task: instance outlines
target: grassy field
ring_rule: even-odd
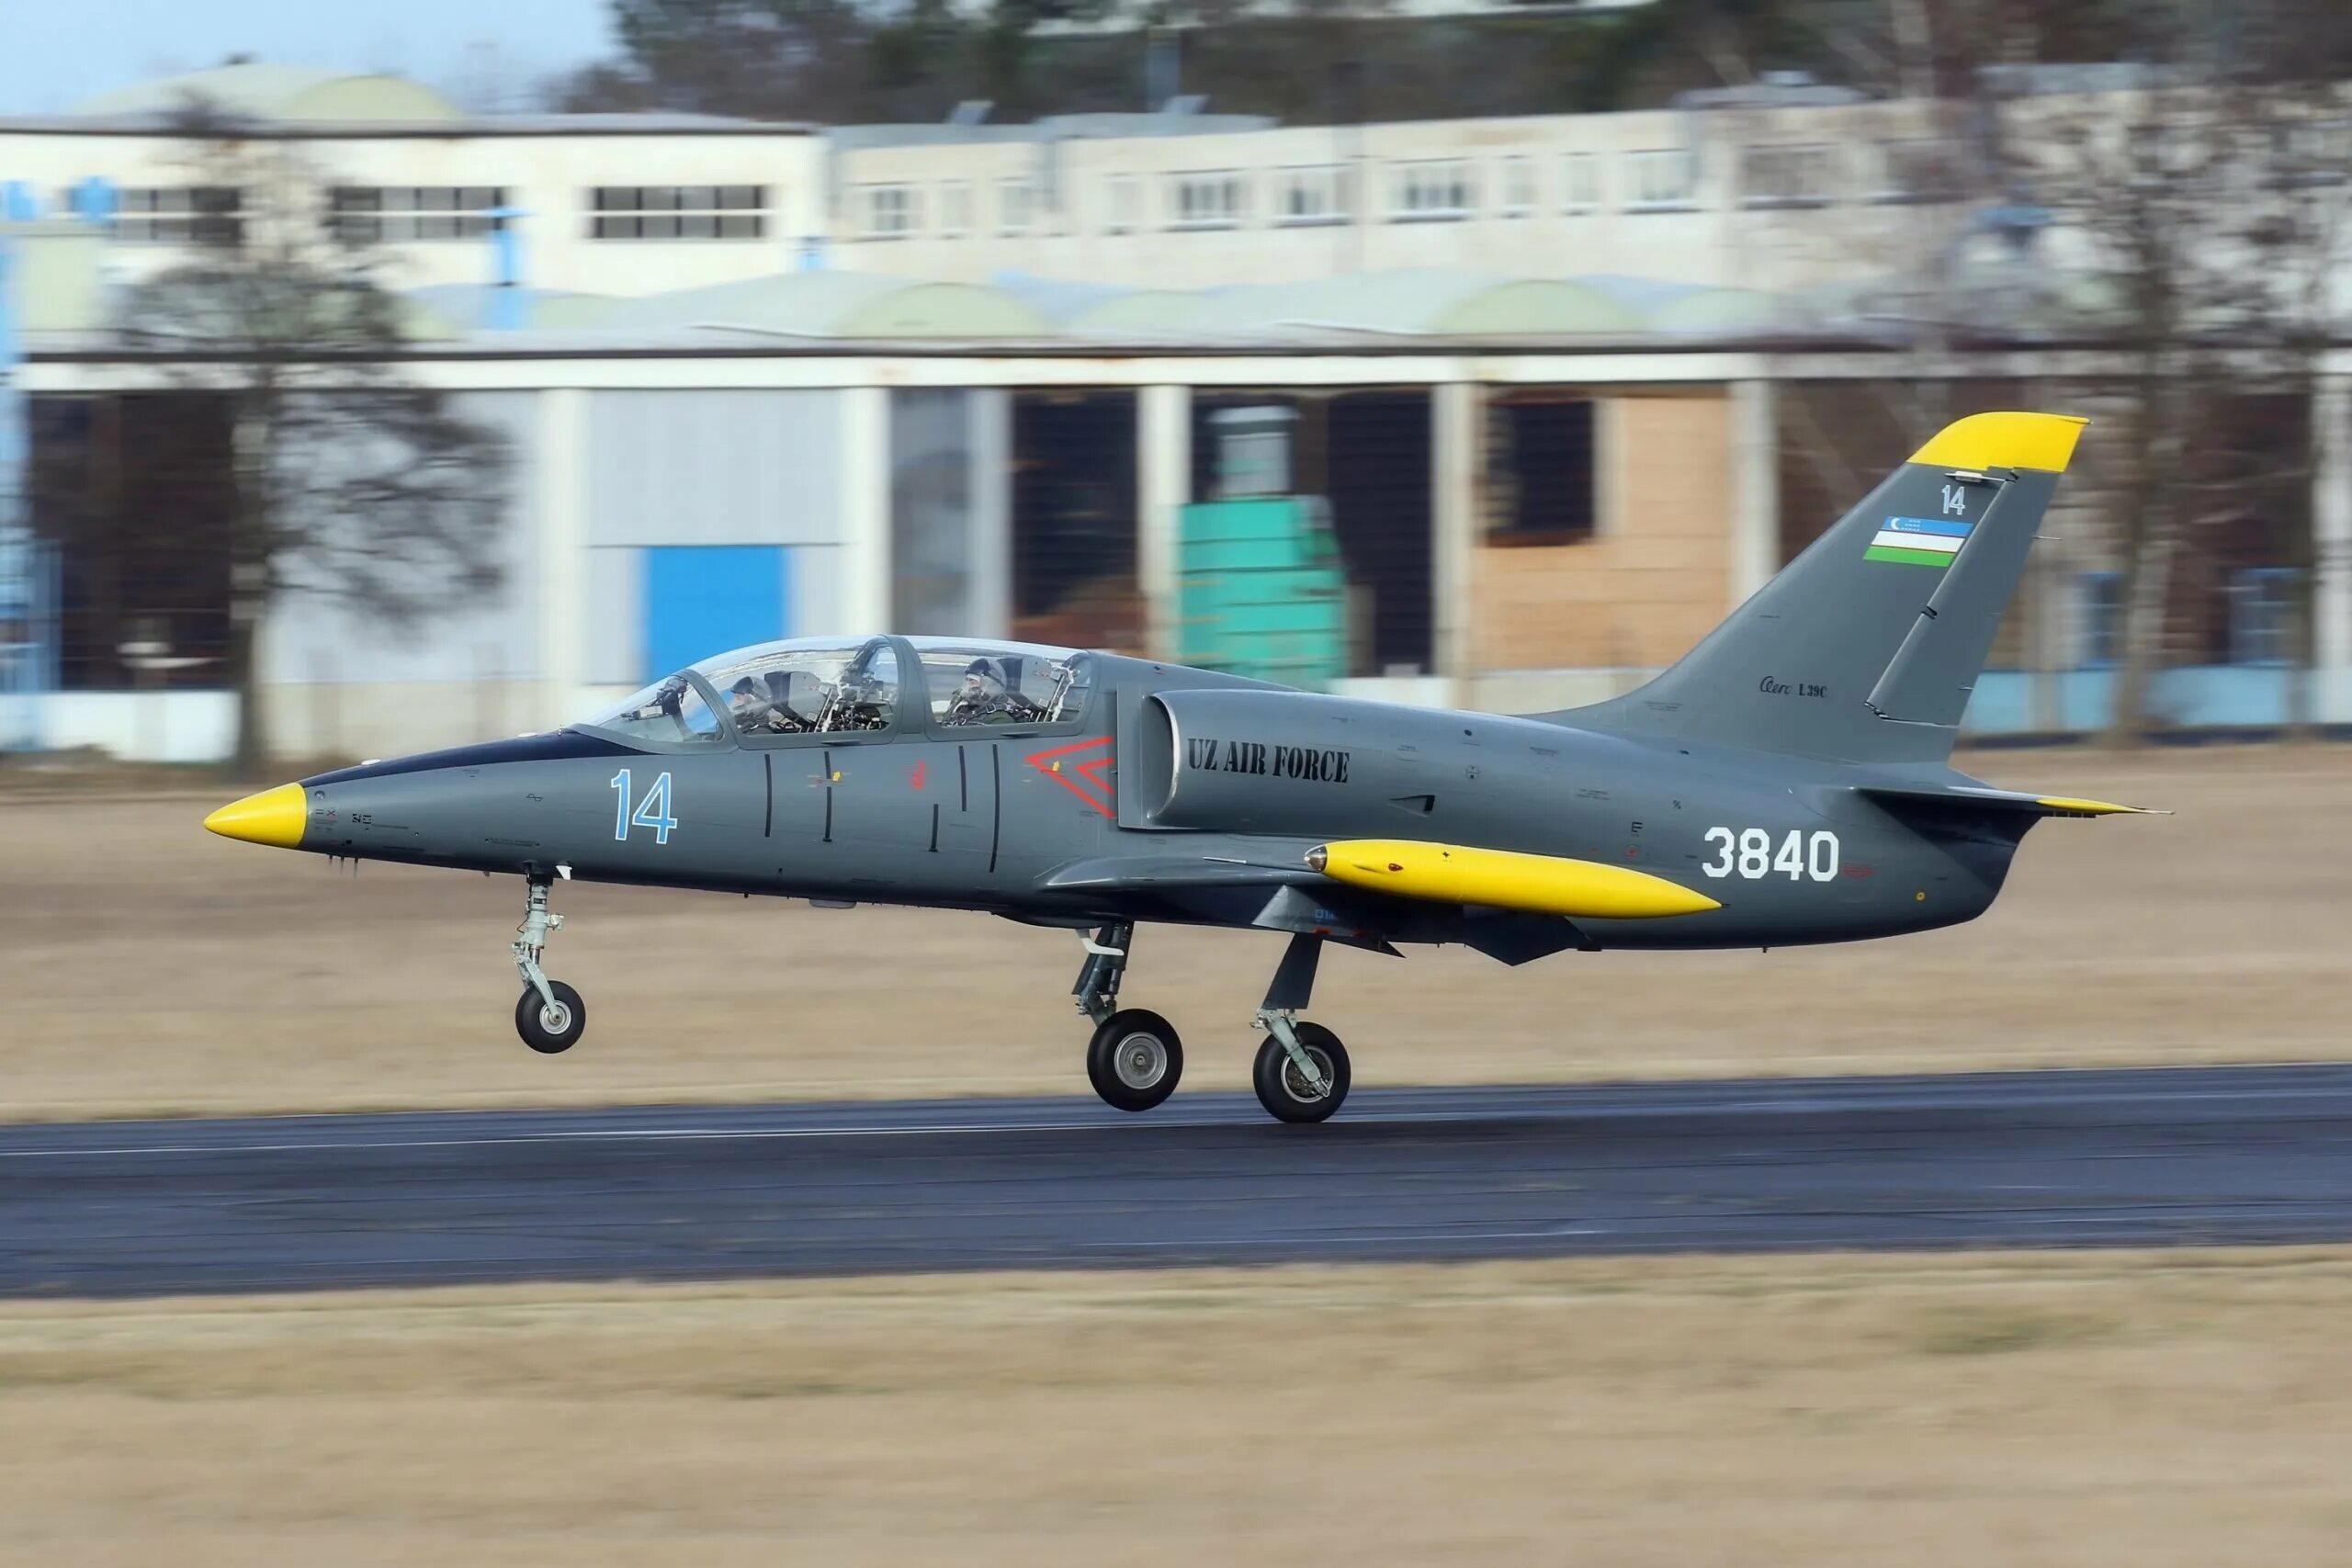
[[[515,880],[328,863],[209,838],[197,826],[209,801],[27,799],[0,803],[0,1118],[379,1107],[1084,1090],[1078,1055],[1086,1031],[1067,996],[1080,953],[1069,936],[981,918],[566,885],[550,970],[587,994],[590,1032],[568,1056],[535,1058],[511,1032],[516,984],[504,949],[522,901]],[[1713,954],[1567,954],[1514,971],[1458,949],[1391,959],[1342,951],[1328,958],[1314,1013],[1351,1041],[1360,1084],[2338,1057],[2346,1049],[2343,999],[2352,972],[2352,748],[2187,750],[2124,761],[2080,751],[1989,753],[1972,765],[1996,781],[2177,808],[2172,818],[2053,822],[2034,831],[2000,906],[1973,927],[1858,948]],[[1280,952],[1275,936],[1148,929],[1140,934],[1127,999],[1169,1013],[1188,1038],[1188,1086],[1243,1087],[1253,1040],[1245,1024]]]
[[[0,1563],[80,1563],[876,1564],[1433,1563],[2071,1565],[2337,1564],[2352,1559],[2352,1365],[2341,1340],[2352,1253],[1694,1260],[905,1280],[0,1308]]]

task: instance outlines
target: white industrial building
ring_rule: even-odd
[[[555,724],[703,651],[766,637],[883,626],[1183,652],[1187,508],[1234,492],[1221,448],[1231,415],[1282,423],[1276,491],[1301,498],[1334,542],[1348,609],[1340,689],[1523,712],[1611,694],[1680,653],[1854,498],[1790,455],[1800,391],[1905,377],[1931,399],[2029,398],[2100,365],[2094,353],[2029,345],[1921,356],[1849,333],[1806,336],[1884,282],[2000,243],[1957,197],[1959,144],[1916,105],[1849,102],[1815,88],[1668,113],[1315,129],[1184,115],[832,131],[662,117],[465,117],[413,84],[239,65],[129,95],[68,119],[0,122],[0,182],[49,216],[96,177],[112,191],[97,223],[44,219],[17,234],[37,443],[102,491],[136,449],[135,400],[181,384],[171,362],[100,334],[107,286],[171,262],[205,224],[243,220],[243,197],[194,185],[166,118],[191,89],[247,115],[250,135],[295,145],[320,174],[319,213],[385,244],[421,310],[411,369],[513,438],[507,581],[499,599],[397,637],[297,601],[266,628],[266,698],[279,744],[299,755],[379,754]],[[2187,724],[2352,723],[2352,356],[2324,366],[2306,550],[2218,557],[2191,647],[2160,678],[2159,700]],[[40,742],[187,761],[223,752],[232,701],[205,678],[219,638],[204,610],[130,603],[140,588],[77,585],[68,570],[67,609],[112,595],[40,708]],[[2100,723],[2112,674],[2115,572],[2086,483],[2069,486],[1970,715],[1981,732],[2078,731]],[[2280,656],[2309,559],[2318,658],[2311,677]],[[1905,431],[1855,409],[1857,467],[1900,457]],[[113,654],[130,635],[175,657],[169,675],[131,680]],[[523,234],[521,281],[493,291],[492,229]]]
[[[628,298],[820,266],[977,284],[1021,274],[1143,289],[1307,280],[1351,271],[1476,267],[1498,276],[1622,276],[1673,285],[1788,291],[1913,269],[1961,238],[1965,225],[1935,217],[1962,193],[1966,145],[1924,107],[1811,87],[1763,88],[1713,107],[1604,115],[1296,128],[1249,117],[1180,113],[1069,116],[1014,126],[982,123],[820,129],[671,115],[470,116],[416,83],[249,62],[109,94],[77,115],[0,121],[0,180],[17,182],[46,214],[71,210],[76,187],[96,177],[116,187],[107,265],[125,276],[167,264],[201,226],[233,223],[252,195],[208,186],[174,119],[195,101],[234,114],[249,136],[293,146],[316,171],[321,215],[389,248],[401,288],[488,282],[487,232],[503,220],[523,235],[528,283],[559,293]],[[1920,209],[1890,226],[1887,207]]]

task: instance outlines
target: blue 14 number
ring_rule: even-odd
[[[672,812],[672,774],[666,771],[661,773],[631,812],[631,773],[624,768],[609,783],[617,793],[616,840],[627,840],[632,826],[644,826],[655,830],[657,845],[665,845],[671,830],[678,825]]]

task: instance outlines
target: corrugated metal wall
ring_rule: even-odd
[[[839,454],[842,423],[839,393],[823,389],[715,390],[598,390],[589,394],[582,536],[588,547],[585,676],[594,683],[627,684],[646,678],[644,549],[662,547],[766,545],[789,547],[790,599],[781,635],[865,629],[841,626],[834,604],[844,509]]]
[[[512,453],[505,511],[503,586],[492,599],[435,617],[417,628],[395,632],[358,620],[337,601],[294,596],[284,600],[267,629],[264,669],[278,682],[505,682],[537,679],[542,673],[537,637],[542,575],[537,561],[536,418],[540,393],[524,391],[458,393],[449,400],[453,412],[499,430],[508,438]]]

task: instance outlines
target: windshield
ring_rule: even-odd
[[[672,743],[709,743],[720,739],[724,732],[720,722],[697,686],[682,671],[629,696],[618,706],[587,721],[586,727],[639,741]]]
[[[953,643],[925,639],[917,648],[934,723],[944,727],[1051,724],[1082,717],[1089,695],[1088,660],[1064,649],[1016,644]]]
[[[896,721],[900,682],[898,650],[888,640],[876,637],[854,642],[807,638],[738,649],[701,662],[693,668],[722,696],[729,721],[739,735],[750,739],[804,734],[888,730]]]

